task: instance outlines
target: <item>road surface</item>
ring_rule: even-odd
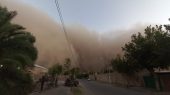
[[[151,95],[151,92],[143,90],[140,90],[136,91],[138,90],[123,88],[114,86],[109,84],[103,83],[98,82],[94,81],[80,80],[80,84],[81,83],[85,90],[86,95]]]
[[[69,91],[71,91],[69,87],[65,87],[64,85],[64,81],[59,81],[58,85],[59,83],[58,87],[54,88],[47,89],[43,89],[45,90],[41,92],[37,91],[39,92],[34,92],[29,95],[71,95],[71,92]]]

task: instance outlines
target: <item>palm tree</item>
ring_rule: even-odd
[[[33,35],[28,32],[24,31],[26,29],[25,28],[19,25],[11,23],[11,21],[17,14],[17,12],[15,11],[8,11],[7,8],[0,7],[0,81],[0,95],[27,95],[31,89],[32,80],[29,73],[27,72],[27,68],[29,67],[33,67],[34,61],[36,60],[37,56],[37,50],[34,46],[35,38]]]

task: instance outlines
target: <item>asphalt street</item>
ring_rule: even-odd
[[[143,90],[137,90],[125,88],[119,87],[104,83],[94,81],[80,80],[80,82],[84,88],[86,92],[87,93],[91,95],[151,95],[151,92],[150,92]]]

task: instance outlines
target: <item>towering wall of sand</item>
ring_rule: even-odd
[[[68,48],[68,44],[66,40],[65,36],[60,25],[51,18],[44,12],[32,6],[27,5],[23,3],[22,4],[22,0],[0,0],[0,2],[1,6],[5,6],[10,10],[15,10],[19,13],[18,14],[13,21],[13,23],[16,23],[26,27],[26,30],[32,33],[36,38],[36,48],[37,46],[39,52],[38,57],[36,63],[46,67],[52,66],[54,64],[59,63],[63,64],[64,60],[69,57],[73,60],[77,59],[77,65],[78,65],[84,70],[92,71],[95,70],[99,70],[104,66],[109,63],[110,59],[114,57],[117,53],[122,54],[121,48],[124,44],[130,40],[130,36],[134,33],[143,31],[145,27],[145,25],[141,25],[139,24],[135,25],[131,28],[122,30],[115,30],[107,32],[104,32],[100,33],[96,31],[90,31],[82,26],[80,25],[73,25],[67,26],[67,31],[69,38],[69,40],[73,54],[74,58],[70,56],[70,51]],[[74,63],[76,62],[71,62]]]

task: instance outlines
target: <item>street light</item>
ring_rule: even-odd
[[[1,64],[0,67],[1,68],[4,66]]]
[[[22,68],[18,67],[16,68],[19,70]]]

